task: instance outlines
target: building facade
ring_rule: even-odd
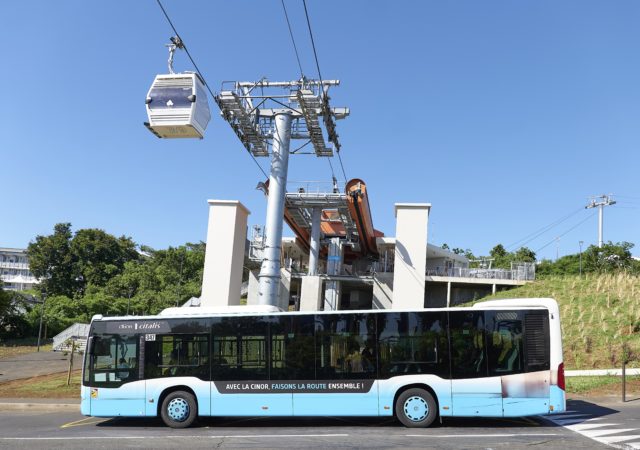
[[[0,247],[0,279],[3,283],[3,289],[7,290],[22,291],[33,288],[38,281],[30,271],[28,258],[26,253],[26,249],[6,248]]]

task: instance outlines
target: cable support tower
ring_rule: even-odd
[[[227,121],[245,148],[255,157],[271,157],[271,171],[268,185],[263,187],[268,193],[267,213],[264,243],[264,255],[259,276],[259,304],[277,305],[280,279],[280,256],[289,156],[296,153],[289,150],[291,139],[302,139],[310,142],[317,157],[331,157],[341,147],[335,129],[335,121],[349,116],[348,107],[330,107],[327,93],[331,87],[339,85],[339,80],[311,80],[303,77],[298,80],[288,81],[270,81],[264,78],[255,82],[224,82],[219,93],[214,97],[223,118]]]
[[[603,210],[605,206],[610,206],[616,204],[617,202],[613,200],[613,194],[609,194],[607,195],[603,194],[603,195],[591,197],[590,202],[584,207],[587,209],[598,208],[598,247],[601,248],[603,247]]]

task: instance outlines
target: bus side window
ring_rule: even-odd
[[[452,367],[452,377],[456,379],[465,378],[487,377],[487,363],[484,328],[484,313],[480,311],[469,312],[465,311],[452,311],[449,313]]]
[[[488,346],[489,366],[491,375],[502,375],[520,373],[524,372],[523,335],[523,313],[520,311],[486,311],[486,325],[489,338]]]

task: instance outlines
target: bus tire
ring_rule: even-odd
[[[430,426],[437,416],[437,409],[436,402],[432,395],[426,390],[418,388],[411,388],[401,393],[398,397],[395,404],[395,413],[397,418],[404,426],[412,428],[422,428]]]
[[[197,403],[194,397],[191,393],[183,391],[175,391],[170,393],[164,398],[161,409],[161,418],[166,425],[172,428],[186,428],[192,425],[197,416]]]

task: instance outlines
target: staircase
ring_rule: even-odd
[[[53,351],[71,351],[71,341],[75,341],[76,345],[76,351],[80,353],[85,351],[90,324],[75,323],[57,335],[53,337]]]

